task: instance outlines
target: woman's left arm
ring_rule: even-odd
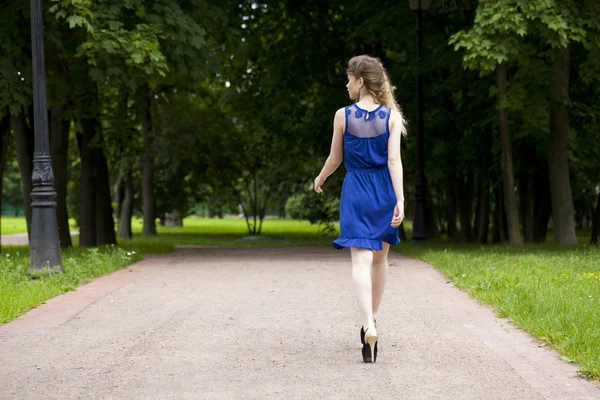
[[[319,175],[314,181],[314,189],[316,193],[322,193],[323,191],[321,187],[329,176],[334,173],[341,164],[343,153],[343,135],[345,127],[345,109],[341,108],[335,114],[333,126],[333,135],[330,153]]]

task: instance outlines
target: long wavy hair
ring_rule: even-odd
[[[391,109],[395,110],[400,114],[401,126],[401,131],[403,136],[407,136],[406,122],[403,114],[394,96],[395,87],[391,83],[388,74],[380,60],[377,58],[366,55],[361,55],[353,57],[349,60],[346,72],[352,75],[357,79],[362,78],[364,82],[365,88],[377,103],[385,105]],[[358,97],[357,101],[361,100]]]

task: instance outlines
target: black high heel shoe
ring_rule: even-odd
[[[365,334],[364,327],[363,325],[361,328],[360,334],[361,340],[361,344],[365,344],[364,338]],[[376,321],[374,318],[374,325],[376,328]]]

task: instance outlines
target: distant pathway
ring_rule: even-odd
[[[377,364],[363,364],[360,352],[358,313],[351,285],[349,253],[320,248],[236,249],[184,248],[173,254],[152,256],[146,260],[52,300],[8,324],[0,326],[0,399],[274,399],[361,399],[526,400],[531,399],[600,400],[598,383],[575,378],[577,367],[560,360],[556,353],[539,344],[449,283],[430,265],[394,254],[386,294],[378,320],[380,343]]]
[[[28,237],[28,233],[18,233],[16,234],[11,234],[1,235],[1,245],[29,245]],[[79,234],[79,231],[71,231],[72,236]]]

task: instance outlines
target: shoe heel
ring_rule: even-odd
[[[369,344],[371,352],[371,362],[374,363],[376,362],[375,351],[375,346],[376,342],[369,342]]]
[[[374,363],[375,361],[376,363],[376,355],[375,350],[378,339],[377,331],[373,332],[369,328],[365,334],[365,343],[369,346],[370,350],[370,362]]]

